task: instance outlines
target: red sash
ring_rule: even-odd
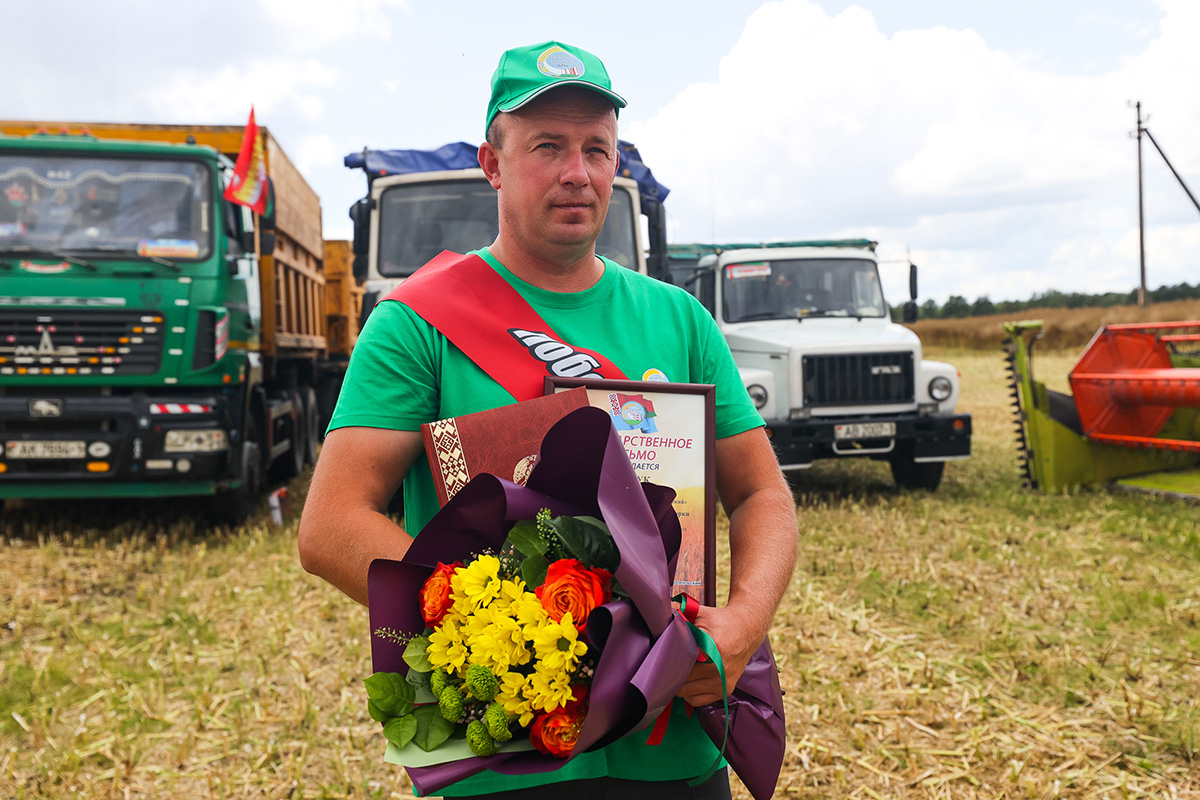
[[[518,401],[543,396],[544,376],[613,378],[625,379],[624,374],[601,354],[565,343],[516,290],[479,256],[444,251],[407,279],[384,299],[402,302],[444,335],[470,359]]]

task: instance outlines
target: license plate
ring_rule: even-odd
[[[895,436],[896,427],[894,422],[875,422],[873,423],[865,423],[843,424],[835,426],[835,439],[841,440],[881,438],[890,438]]]
[[[9,441],[4,451],[9,459],[27,458],[32,459],[80,459],[86,456],[86,446],[84,441]]]

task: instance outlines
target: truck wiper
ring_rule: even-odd
[[[87,269],[94,272],[98,269],[95,265],[81,258],[44,248],[38,248],[27,245],[17,245],[6,249],[10,253],[19,253],[23,255],[38,258],[55,258]]]
[[[156,263],[169,267],[177,273],[182,271],[181,267],[174,263],[166,259],[156,256],[143,256],[141,257]]]
[[[741,322],[775,318],[776,319],[786,319],[786,316],[780,316],[780,312],[776,311],[762,311],[758,312],[753,312],[741,315],[736,321]]]
[[[177,273],[182,271],[178,265],[168,260],[158,256],[148,255],[139,255],[137,257],[143,259],[169,267]],[[128,253],[128,251],[121,247],[109,245],[100,245],[96,247],[97,251],[108,253],[115,252],[121,252]]]

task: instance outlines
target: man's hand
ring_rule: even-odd
[[[731,569],[729,597],[726,607],[701,607],[695,623],[712,637],[722,655],[728,691],[732,692],[751,658],[767,634],[780,599],[789,582],[795,562],[798,531],[794,501],[764,431],[758,428],[716,441],[717,491],[730,522]],[[720,676],[714,664],[700,662],[693,669],[678,695],[696,707],[721,700]]]
[[[726,680],[726,689],[731,693],[751,658],[763,640],[746,636],[747,625],[738,619],[738,613],[726,607],[709,607],[701,606],[694,623],[711,636],[721,654]],[[684,700],[693,706],[701,706],[720,701],[723,695],[720,675],[715,664],[708,662],[697,662],[678,694]]]

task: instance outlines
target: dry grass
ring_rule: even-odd
[[[934,351],[964,372],[963,407],[975,415],[974,457],[952,465],[938,494],[895,492],[883,465],[865,462],[820,464],[797,481],[801,562],[772,632],[788,704],[789,750],[777,798],[1199,797],[1200,506],[1094,491],[1054,497],[1030,494],[1019,487],[998,352]],[[0,798],[411,798],[402,773],[382,763],[377,727],[367,716],[361,680],[370,670],[364,611],[300,570],[294,551],[297,502],[283,527],[271,528],[263,517],[236,531],[208,531],[174,503],[143,511],[40,504],[5,510],[0,581]],[[1075,353],[1041,355],[1039,375],[1064,378]]]
[[[1135,305],[1104,308],[1066,309],[1035,309],[1022,312],[961,319],[921,320],[910,326],[927,346],[952,348],[993,349],[999,347],[1003,338],[1002,323],[1010,321],[1032,319],[1042,320],[1046,323],[1045,334],[1040,346],[1049,349],[1064,349],[1081,350],[1101,326],[1111,323],[1186,321],[1200,319],[1200,300],[1182,300],[1139,307]]]

